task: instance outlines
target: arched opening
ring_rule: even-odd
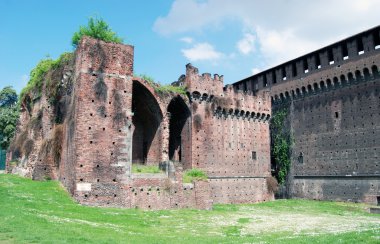
[[[332,88],[332,83],[330,79],[327,79],[326,81],[326,85],[328,89]]]
[[[291,90],[291,97],[293,100],[296,96],[295,91],[293,90]]]
[[[344,75],[343,74],[340,76],[340,80],[342,85],[343,86],[347,85],[347,81]]]
[[[324,81],[321,81],[320,83],[320,87],[322,91],[325,90],[326,90],[326,89]]]
[[[348,82],[351,83],[354,81],[354,77],[352,72],[349,72],[348,75]]]
[[[314,90],[314,92],[318,92],[319,88],[317,83],[315,83],[313,84]]]
[[[301,89],[302,90],[302,94],[305,95],[306,93],[306,89],[303,85]]]
[[[235,117],[239,117],[240,111],[237,109],[235,109],[234,114]]]
[[[307,92],[309,93],[313,92],[312,87],[310,84],[308,85],[307,86]]]
[[[206,101],[208,97],[208,94],[204,93],[202,96],[202,101]]]
[[[339,85],[339,79],[336,77],[334,77],[333,80],[334,87],[338,87]]]
[[[373,65],[371,68],[373,77],[376,78],[380,75],[379,74],[378,69],[376,65]]]
[[[190,155],[189,149],[190,137],[191,130],[190,121],[190,111],[188,107],[184,101],[181,96],[176,96],[178,97],[173,98],[169,104],[167,110],[170,114],[169,127],[169,160],[186,163],[187,162]]]
[[[369,80],[370,79],[370,75],[369,70],[368,68],[364,68],[363,71],[364,78],[365,80]]]
[[[159,127],[162,121],[163,116],[160,108],[156,100],[149,90],[145,88],[142,84],[137,81],[133,81],[132,102],[132,108],[133,116],[132,120],[133,126],[132,149],[132,162],[139,164],[158,164],[161,159],[161,144]]]
[[[194,91],[192,94],[192,96],[196,101],[196,99],[200,99],[201,95],[198,91]]]
[[[355,72],[355,76],[357,81],[361,81],[362,80],[362,76],[360,70],[356,70]]]
[[[298,98],[301,94],[301,92],[299,88],[296,88],[296,95]]]

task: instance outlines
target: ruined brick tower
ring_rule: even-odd
[[[269,125],[271,101],[268,90],[256,94],[234,91],[231,86],[223,87],[223,77],[216,75],[212,78],[210,74],[199,75],[197,69],[189,64],[186,67],[186,72],[177,83],[187,90],[187,95],[173,92],[162,93],[152,82],[133,76],[133,46],[109,43],[85,37],[76,50],[74,63],[61,73],[63,87],[69,87],[60,98],[61,108],[64,114],[62,124],[54,124],[56,109],[50,108],[45,85],[41,97],[35,101],[32,110],[24,108],[17,136],[24,135],[34,142],[29,155],[20,155],[20,164],[12,169],[8,164],[8,169],[36,179],[50,178],[59,179],[72,195],[82,204],[101,206],[116,206],[132,208],[162,209],[179,207],[210,208],[213,203],[246,203],[264,201],[273,199],[273,193],[268,190],[267,179],[270,175],[270,160]],[[59,161],[53,161],[48,149],[56,127],[61,128],[63,141]],[[183,184],[183,171],[197,167],[206,172],[209,180]],[[163,172],[155,174],[132,173],[132,163],[150,165],[159,165]],[[41,115],[41,127],[31,131],[29,124],[36,120],[36,113]],[[8,161],[17,156],[11,151],[8,155]]]

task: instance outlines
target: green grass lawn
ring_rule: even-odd
[[[179,243],[312,243],[380,243],[380,215],[370,214],[366,210],[368,206],[361,204],[326,202],[299,200],[285,200],[256,204],[232,205],[216,205],[212,211],[187,209],[158,211],[147,211],[131,209],[98,208],[81,206],[74,202],[63,188],[55,181],[39,182],[10,175],[0,175],[0,243]]]

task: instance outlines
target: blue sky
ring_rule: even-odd
[[[54,59],[64,52],[73,50],[70,42],[72,35],[80,26],[86,24],[88,17],[96,15],[103,18],[127,43],[135,46],[135,59],[134,68],[136,74],[146,74],[165,84],[177,80],[179,76],[185,72],[185,65],[190,62],[202,72],[223,74],[225,83],[232,83],[265,69],[314,50],[356,33],[380,24],[380,0],[362,0],[358,1],[332,0],[307,1],[301,0],[153,0],[126,1],[85,0],[78,1],[10,0],[0,0],[0,89],[7,85],[12,85],[18,92],[26,85],[30,71],[40,60],[48,55]]]

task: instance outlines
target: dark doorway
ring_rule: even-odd
[[[150,91],[137,81],[133,82],[132,104],[133,120],[132,118],[133,126],[132,151],[132,162],[142,164],[158,164],[161,159],[161,141],[159,127],[163,117],[159,106],[154,96],[150,92]]]
[[[170,113],[169,130],[169,159],[173,161],[183,162],[186,152],[187,145],[185,144],[190,142],[190,127],[189,125],[190,111],[188,107],[184,101],[181,96],[176,96],[178,97],[173,98],[168,107],[168,112]]]

